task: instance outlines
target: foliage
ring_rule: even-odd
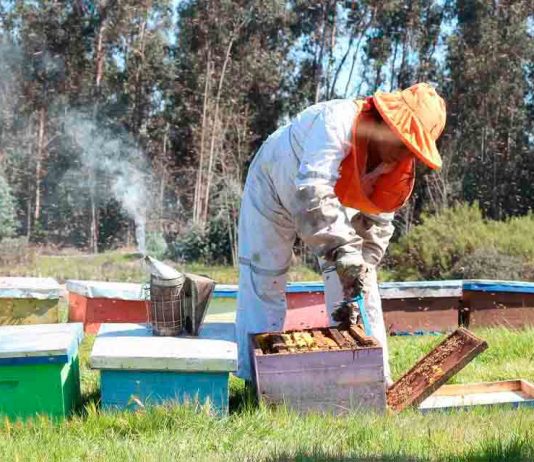
[[[163,235],[159,232],[146,232],[146,253],[158,259],[163,259],[166,255],[168,248],[167,244]]]
[[[236,262],[236,229],[240,194],[251,158],[269,134],[308,104],[337,97],[348,98],[371,94],[378,89],[388,91],[424,80],[436,85],[448,104],[448,123],[439,143],[445,166],[438,174],[419,167],[413,199],[397,216],[400,232],[406,235],[424,212],[433,213],[455,202],[478,202],[484,216],[499,219],[523,215],[533,208],[534,79],[531,1],[521,0],[512,2],[392,0],[335,1],[299,0],[261,2],[189,0],[177,3],[171,0],[135,1],[20,2],[8,0],[0,2],[0,68],[3,74],[0,89],[0,166],[13,190],[18,232],[42,243],[104,250],[133,242],[133,220],[147,219],[147,229],[163,230],[165,240],[172,241],[176,232],[194,223],[201,235],[182,237],[191,244],[199,239],[198,258]],[[127,184],[127,198],[137,192],[142,201],[133,210],[113,196],[113,178],[120,176]],[[143,175],[133,175],[123,169],[105,168],[105,159],[128,152]],[[80,146],[71,128],[75,118],[88,134],[86,143]],[[210,232],[229,236],[215,249],[206,244]],[[213,218],[223,230],[211,231]]]
[[[534,228],[534,214],[529,214],[522,217],[515,217],[504,221],[484,220],[480,207],[476,204],[472,205],[461,204],[444,210],[437,215],[424,215],[421,224],[413,227],[409,234],[401,237],[398,242],[391,245],[386,267],[394,273],[397,280],[418,279],[444,279],[458,277],[463,272],[473,278],[491,274],[499,278],[511,278],[511,274],[518,275],[518,279],[524,279],[531,275],[528,267],[534,260],[534,236],[530,230]]]
[[[18,238],[4,238],[0,243],[0,266],[7,268],[12,268],[18,265],[30,266],[34,264],[34,251],[29,245],[27,237],[20,237]],[[6,272],[2,270],[2,274],[6,274]]]
[[[0,175],[0,241],[3,239],[12,235],[15,229],[15,217],[14,200],[12,196],[10,187],[4,177]]]
[[[183,263],[200,262],[206,264],[227,264],[231,263],[232,255],[231,243],[229,238],[228,231],[222,220],[211,220],[205,230],[196,225],[192,225],[185,231],[181,233],[169,246],[168,258]]]

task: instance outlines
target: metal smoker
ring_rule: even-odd
[[[215,287],[215,283],[212,279],[202,276],[178,272],[173,268],[151,257],[147,256],[145,260],[151,276],[147,299],[147,307],[148,319],[152,327],[153,335],[158,336],[198,335],[200,327],[202,323]]]

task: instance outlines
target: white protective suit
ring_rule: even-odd
[[[334,192],[341,162],[348,153],[353,123],[359,109],[353,100],[334,100],[310,106],[288,124],[280,128],[265,141],[256,155],[250,167],[243,195],[239,223],[239,253],[240,273],[236,327],[239,355],[238,375],[246,380],[251,378],[249,334],[282,330],[287,308],[285,293],[288,269],[292,259],[292,250],[297,234],[321,260],[325,286],[325,298],[330,316],[336,304],[343,300],[342,288],[334,266],[336,260],[345,254],[356,254],[374,268],[380,262],[393,233],[393,214],[364,215],[341,205]],[[367,282],[366,307],[373,334],[382,343],[384,354],[384,370],[387,381],[390,376],[386,334],[376,276],[373,268]]]

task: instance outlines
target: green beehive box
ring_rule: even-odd
[[[71,324],[52,324],[17,326],[0,326],[0,415],[12,419],[22,419],[38,415],[47,415],[53,418],[61,418],[70,414],[80,402],[80,381],[78,348],[83,335],[83,323],[73,323]]]

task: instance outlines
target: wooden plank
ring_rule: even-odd
[[[344,337],[337,329],[333,328],[329,328],[328,331],[330,335],[336,342],[340,347],[341,348],[346,349],[351,348],[351,345],[346,341]]]
[[[520,379],[522,380],[519,380],[521,388],[521,390],[530,396],[534,398],[534,384],[533,384],[528,381],[524,380]]]
[[[301,353],[290,353],[282,355],[270,354],[256,358],[258,369],[262,374],[277,373],[283,371],[292,372],[328,368],[332,369],[358,366],[364,366],[382,364],[382,348],[364,348],[366,349],[350,350],[312,351],[305,354]]]
[[[314,411],[325,411],[340,414],[361,409],[371,409],[377,411],[385,411],[385,389],[382,365],[375,363],[364,366],[356,362],[342,367],[332,367],[324,366],[320,368],[292,370],[281,370],[267,374],[260,369],[259,376],[259,389],[261,398],[268,403],[283,404],[299,412]]]
[[[237,369],[237,347],[235,343],[223,340],[205,339],[194,337],[157,337],[151,335],[149,326],[138,324],[119,324],[116,331],[111,330],[113,325],[108,324],[106,328],[100,332],[95,341],[90,359],[92,368],[98,369],[153,370],[187,371],[196,372],[233,371]]]
[[[357,343],[355,339],[351,336],[349,332],[345,330],[341,330],[340,332],[343,336],[351,349],[356,349],[361,348]]]
[[[12,326],[0,326],[0,359],[9,359],[18,358],[27,360],[31,363],[31,358],[40,357],[62,356],[68,358],[77,352],[78,346],[83,336],[83,325],[80,323],[71,323],[67,324],[54,324],[34,325]]]
[[[521,391],[521,380],[508,380],[506,381],[490,382],[444,385],[435,391],[432,396],[453,395],[459,395],[471,393],[487,393],[507,391]]]
[[[316,343],[320,350],[327,350],[331,347],[326,343],[325,338],[321,331],[317,330],[312,330],[312,335]]]
[[[228,401],[229,397],[228,386],[228,372],[216,372],[208,373],[200,372],[194,373],[188,372],[184,373],[174,372],[109,370],[111,371],[102,371],[101,382],[102,406],[107,409],[113,408],[117,409],[137,409],[152,405],[167,403],[197,403],[201,405],[209,402],[213,410],[222,415],[226,415],[228,411]]]
[[[361,345],[365,346],[374,347],[378,347],[378,343],[373,337],[367,336],[361,327],[357,325],[349,326],[349,332]]]
[[[459,328],[419,361],[405,374],[388,389],[388,405],[393,411],[398,412],[411,405],[417,405],[430,395],[478,355],[488,347],[487,343],[463,328]]]
[[[288,348],[281,334],[271,334],[272,350],[276,353],[283,354],[288,352]]]
[[[385,324],[388,332],[440,331],[443,332],[448,332],[452,331],[458,327],[458,312],[460,308],[461,300],[459,297],[454,298],[448,297],[442,298],[429,298],[395,299],[383,300],[382,305]]]

